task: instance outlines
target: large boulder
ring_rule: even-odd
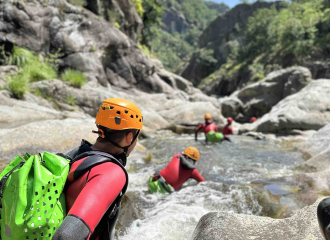
[[[330,81],[326,79],[322,79],[317,81],[313,81],[299,92],[288,97],[279,102],[276,106],[274,106],[270,112],[257,121],[257,125],[256,130],[262,132],[282,133],[286,133],[293,129],[308,130],[317,130],[328,124],[330,121]]]
[[[59,80],[55,80],[35,82],[31,84],[31,89],[36,89],[46,95],[51,97],[54,101],[64,104],[66,103],[68,98],[74,98],[77,106],[86,113],[95,117],[99,108],[104,99],[117,97],[127,99],[135,103],[140,107],[145,119],[144,123],[147,128],[154,130],[166,128],[171,124],[178,125],[195,125],[203,121],[204,114],[208,113],[212,114],[217,122],[222,123],[223,118],[220,113],[219,109],[210,102],[206,102],[209,98],[204,98],[205,102],[200,101],[190,102],[185,93],[179,90],[172,92],[172,95],[160,94],[154,94],[146,93],[136,89],[132,90],[125,90],[114,88],[105,88],[101,86],[88,85],[84,86],[80,89],[74,88]],[[183,96],[180,98],[180,93]]]
[[[173,125],[196,125],[204,121],[203,116],[208,113],[211,114],[215,122],[224,123],[224,120],[220,113],[220,111],[216,108],[209,102],[187,102],[184,104],[180,104],[180,105],[172,107],[168,110],[158,112]]]
[[[311,71],[313,79],[321,79],[323,78],[330,79],[330,62],[314,61],[310,62],[307,62],[302,65],[307,68]]]
[[[267,217],[263,217],[239,214],[220,212],[214,212],[204,215],[200,220],[195,230],[191,239],[194,240],[211,240],[228,239],[232,240],[253,239],[261,239],[266,240],[283,239],[300,240],[304,239],[315,240],[324,240],[320,231],[316,215],[317,206],[320,200],[319,200],[312,205],[297,211],[295,215],[289,218],[283,219],[274,219]]]
[[[328,124],[319,130],[314,134],[306,141],[302,143],[297,146],[298,148],[299,149],[311,155],[312,156],[314,156],[321,153],[326,150],[330,147],[330,124]]]
[[[7,128],[12,128],[32,122],[50,119],[62,119],[66,117],[66,113],[57,111],[51,108],[42,106],[34,102],[24,101],[13,99],[10,97],[10,93],[6,90],[0,90],[0,129]]]
[[[245,122],[252,117],[260,117],[267,113],[280,101],[288,96],[298,92],[310,82],[312,78],[310,71],[306,68],[302,67],[291,67],[289,68],[276,71],[269,74],[264,80],[250,85],[234,93],[229,98],[222,100],[222,112],[225,117],[232,117],[236,119],[241,118],[240,113],[245,117]]]
[[[91,141],[95,141],[96,135],[91,132],[96,129],[95,128],[94,118],[78,119],[71,119],[69,118],[64,120],[48,120],[29,123],[13,129],[0,129],[0,135],[1,139],[6,139],[6,141],[0,141],[0,159],[11,159],[18,155],[23,154],[26,152],[33,154],[40,152],[46,151],[55,153],[68,151],[79,145],[82,138]]]
[[[0,66],[0,89],[4,88],[6,84],[6,81],[7,77],[8,77],[15,74],[18,70],[17,66]]]
[[[138,43],[139,38],[143,25],[143,23],[136,10],[132,1],[128,0],[101,0],[97,1],[93,0],[85,0],[84,6],[95,14],[103,16],[107,20],[111,22],[116,21],[120,25],[120,29],[133,40]]]

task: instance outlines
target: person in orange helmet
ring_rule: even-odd
[[[217,125],[213,122],[212,117],[210,114],[205,114],[204,120],[205,118],[205,123],[201,124],[196,128],[195,135],[195,139],[197,142],[198,132],[202,129],[204,133],[206,138],[206,142],[219,142],[224,140],[231,141],[229,137],[228,136],[218,132],[218,130]]]
[[[126,191],[128,184],[128,175],[125,169],[126,160],[136,145],[139,133],[143,126],[143,120],[142,113],[136,105],[124,99],[112,98],[104,101],[100,107],[95,122],[98,130],[93,132],[99,135],[94,145],[83,139],[81,145],[64,155],[67,159],[71,159],[71,168],[67,179],[65,191],[66,205],[67,215],[51,239],[55,240],[81,240],[92,239],[107,240],[114,239],[115,226],[119,215],[120,207],[122,198]]]
[[[222,133],[226,135],[232,135],[234,134],[233,129],[231,125],[233,121],[234,120],[230,117],[228,117],[227,120],[227,125],[223,128]]]
[[[152,193],[158,192],[165,193],[170,193],[176,190],[180,189],[184,182],[191,178],[195,179],[197,182],[201,182],[205,181],[195,166],[198,161],[200,156],[199,152],[196,148],[192,147],[187,147],[183,153],[179,153],[174,155],[171,161],[166,168],[156,173],[150,177],[149,182],[149,191]]]

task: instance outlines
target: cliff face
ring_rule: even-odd
[[[70,68],[77,69],[83,72],[88,76],[89,80],[97,82],[104,86],[111,84],[126,88],[134,86],[149,91],[161,92],[166,89],[165,84],[159,77],[155,75],[156,68],[152,61],[144,54],[140,50],[132,40],[110,23],[98,17],[87,10],[73,6],[64,1],[53,1],[52,6],[40,1],[37,5],[34,1],[25,3],[21,2],[4,1],[0,3],[0,9],[2,9],[2,19],[0,30],[0,44],[7,46],[20,46],[45,55],[49,52],[56,53],[60,48],[61,56],[59,60],[61,69]]]
[[[163,23],[162,29],[170,33],[179,32],[177,33],[183,34],[187,32],[188,30],[200,25],[202,23],[193,21],[189,18],[188,13],[183,9],[182,4],[184,4],[184,1],[176,0],[177,4],[170,4],[171,1],[164,0],[163,3],[164,6]],[[215,10],[219,15],[224,13],[229,10],[228,6],[222,3],[221,4],[212,2],[204,2],[204,7],[210,10]],[[191,7],[194,8],[194,6]]]
[[[58,62],[59,74],[68,69],[80,70],[86,77],[88,82],[80,88],[75,88],[66,82],[56,79],[29,81],[29,90],[26,90],[23,100],[14,99],[12,93],[7,90],[8,76],[24,70],[15,66],[0,66],[0,113],[6,128],[14,122],[18,126],[23,122],[33,122],[41,118],[46,119],[79,118],[89,116],[95,116],[97,110],[104,99],[116,97],[128,99],[136,103],[141,109],[145,117],[145,129],[154,130],[168,127],[171,123],[175,124],[194,125],[200,121],[200,117],[208,111],[220,120],[219,104],[216,99],[207,97],[198,89],[194,88],[189,81],[165,70],[159,60],[152,59],[142,52],[135,42],[112,24],[89,11],[85,9],[74,6],[63,0],[54,0],[50,3],[45,1],[22,1],[0,0],[0,47],[6,50],[6,54],[14,51],[14,46],[21,47],[33,51],[41,61],[51,53],[59,53],[56,59]],[[40,105],[44,107],[45,114],[41,116],[37,114],[40,109]],[[74,107],[70,106],[68,99],[74,99]],[[22,106],[22,109],[14,108],[14,104]],[[0,65],[6,64],[5,58],[1,60]],[[70,111],[69,116],[65,115],[62,111]],[[24,115],[26,108],[30,110]],[[31,104],[36,106],[31,110]],[[164,117],[160,116],[161,111]],[[190,113],[195,113],[194,117]]]
[[[78,3],[95,14],[101,16],[110,22],[119,24],[121,30],[133,40],[137,43],[143,26],[143,22],[137,13],[133,4],[131,0],[83,0]],[[77,4],[77,1],[73,0],[69,1],[73,4]]]
[[[181,34],[185,34],[188,30],[193,28],[199,25],[201,23],[197,22],[191,21],[187,15],[189,14],[182,9],[182,5],[184,1],[177,0],[175,1],[179,4],[169,4],[170,1],[163,1],[164,9],[163,20],[163,24],[162,29],[170,33],[174,33],[177,32]],[[224,4],[220,4],[212,2],[206,2],[204,3],[204,7],[208,8],[210,10],[215,10],[219,15],[224,13],[229,10],[228,6]]]
[[[225,63],[234,48],[241,44],[244,44],[244,34],[249,17],[253,15],[258,9],[274,7],[278,8],[281,6],[281,2],[259,2],[259,1],[251,5],[249,4],[241,4],[232,9],[225,14],[220,16],[209,25],[204,31],[199,40],[199,52],[193,55],[189,64],[183,72],[182,76],[192,81],[194,85],[198,85],[203,79],[212,73]],[[203,52],[207,51],[208,49],[210,53],[208,57],[212,59],[212,64],[209,64],[203,57]]]

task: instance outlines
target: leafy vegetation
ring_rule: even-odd
[[[260,9],[249,19],[245,35],[245,41],[234,50],[226,63],[231,63],[232,67],[227,70],[227,73],[231,69],[239,65],[241,70],[251,75],[250,82],[255,82],[263,79],[265,75],[274,70],[299,64],[303,62],[315,59],[323,59],[329,57],[330,49],[329,41],[330,39],[330,5],[328,0],[295,0],[291,3],[283,2],[281,8]]]
[[[6,59],[7,64],[12,65],[17,65],[19,68],[19,72],[16,74],[8,78],[7,83],[7,87],[9,90],[15,97],[20,99],[24,97],[24,93],[29,90],[29,83],[42,80],[48,80],[53,79],[57,77],[56,71],[53,66],[44,61],[39,61],[39,56],[35,55],[30,51],[26,49],[14,46],[12,53],[8,56],[4,55]]]
[[[7,86],[8,89],[12,94],[15,98],[21,99],[24,97],[25,91],[26,93],[29,89],[29,78],[28,74],[24,73],[19,73],[12,76],[8,79]]]
[[[78,105],[77,104],[77,101],[75,96],[67,96],[66,101],[69,105],[74,106]]]
[[[181,38],[180,34],[178,33],[173,34],[173,35],[162,30],[160,30],[160,36],[152,41],[151,44],[154,50],[154,55],[160,59],[163,63],[166,68],[171,71],[175,71],[180,63],[184,59],[188,60],[191,54],[193,53],[194,49],[191,45]]]
[[[65,70],[61,76],[61,78],[63,81],[68,82],[71,86],[79,88],[86,83],[86,78],[82,72],[76,70],[68,69],[66,70]]]
[[[144,23],[140,44],[147,47],[152,55],[160,59],[163,63],[166,69],[174,72],[183,61],[188,61],[190,57],[194,52],[198,44],[199,37],[208,24],[219,15],[219,8],[226,6],[201,0],[183,0],[179,2],[176,0],[163,0],[161,6],[157,0],[144,0],[142,2],[143,14],[142,19]],[[162,29],[162,15],[166,9],[170,9],[173,8],[184,15],[189,25],[189,27],[186,32],[180,33],[176,32],[172,33],[168,33]],[[141,11],[139,1],[135,0],[135,6],[138,12]]]
[[[141,37],[140,41],[141,45],[147,46],[150,49],[152,49],[150,43],[151,41],[159,36],[159,29],[156,27],[160,26],[162,21],[163,7],[157,0],[144,0],[142,1],[142,5],[143,13],[142,18],[144,26],[142,30]]]
[[[137,12],[140,17],[143,17],[144,11],[142,3],[143,0],[133,0],[134,5]]]

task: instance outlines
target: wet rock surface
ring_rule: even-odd
[[[267,240],[280,239],[287,239],[298,240],[305,239],[322,240],[323,238],[320,232],[316,216],[316,211],[317,205],[320,200],[312,205],[300,210],[293,216],[289,218],[279,220],[266,217],[261,217],[221,212],[215,213],[209,213],[201,218],[197,226],[191,239],[194,240],[204,240],[227,239],[235,240],[242,239],[263,239]]]

